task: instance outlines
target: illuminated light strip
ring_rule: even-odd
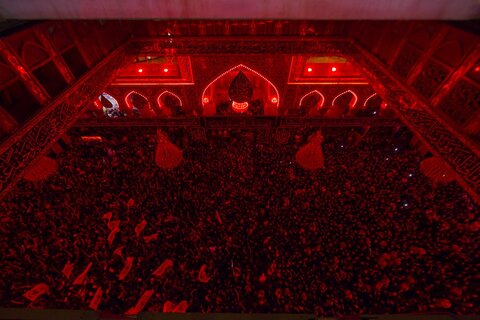
[[[315,82],[311,81],[302,81],[294,82],[290,81],[286,83],[289,85],[366,85],[370,84],[367,82],[347,82],[339,81],[335,82],[329,81],[326,82],[320,81]]]
[[[101,136],[81,136],[81,140],[85,142],[102,142],[103,140]]]
[[[206,105],[203,101],[204,96],[205,98],[205,93],[208,88],[215,82],[220,78],[227,74],[228,73],[236,69],[241,67],[246,69],[254,73],[259,76],[270,84],[274,88],[276,92],[277,100],[276,107],[280,106],[279,105],[280,100],[279,96],[279,92],[274,84],[260,73],[242,64],[240,64],[236,66],[229,69],[218,76],[208,84],[205,88],[202,93],[202,106]]]
[[[167,90],[164,90],[157,98],[157,103],[160,108],[162,108],[161,99],[161,97],[165,94],[170,94],[177,98],[179,100],[180,104],[180,106],[183,106],[183,103],[179,96],[175,94],[174,93]]]
[[[150,109],[152,111],[150,104],[150,102],[147,97],[146,97],[142,94],[136,91],[132,91],[125,96],[125,101],[127,105],[130,109],[133,109],[134,106],[137,110],[138,109],[137,107],[132,104],[132,103],[128,101],[129,96],[135,93],[136,94],[142,97],[147,101],[148,105],[148,109]]]
[[[312,90],[314,91],[311,91],[306,94],[301,98],[299,103],[299,107],[301,106],[304,99],[308,96],[314,94],[318,94],[322,99],[322,103],[321,101],[320,107],[324,107],[323,106],[325,102],[325,98],[323,94],[317,90]]]
[[[234,110],[235,111],[241,113],[245,112],[248,108],[249,107],[249,103],[247,102],[237,103],[239,102],[232,101],[232,107]]]
[[[163,86],[167,85],[171,86],[186,85],[195,85],[195,83],[191,82],[184,82],[178,81],[180,82],[115,82],[110,85],[113,86],[158,86],[162,85]]]
[[[358,100],[358,98],[356,94],[351,90],[348,90],[346,91],[342,93],[341,93],[334,98],[332,102],[332,106],[336,105],[335,104],[336,99],[341,96],[349,92],[352,93],[355,99],[353,105],[350,107],[353,108],[355,106]]]
[[[363,106],[365,106],[366,107],[369,100],[373,98],[373,97],[377,95],[377,93],[375,93],[373,94],[366,99]]]

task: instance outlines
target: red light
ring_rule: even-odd
[[[206,103],[210,102],[209,101],[209,100],[206,96],[204,99],[203,97],[203,102]]]
[[[249,106],[248,102],[243,102],[239,103],[234,101],[232,101],[232,107],[234,111],[238,113],[242,113],[246,111],[247,110]]]
[[[314,70],[312,68],[308,68],[307,70],[308,72],[312,72]]]
[[[164,68],[163,70],[165,73],[169,71],[169,69],[168,68]]]
[[[332,72],[336,72],[337,68],[336,70],[336,67],[333,67],[331,68]]]
[[[476,66],[478,67],[475,67],[474,71],[476,72],[480,72],[480,66]]]
[[[317,90],[313,90],[303,96],[300,100],[299,106],[301,106],[303,101],[307,96],[312,95],[317,95],[321,98],[321,102],[318,106],[322,108],[325,102],[325,98],[323,94]]]
[[[101,109],[102,107],[102,103],[101,105],[100,99],[99,101],[98,99],[94,101],[95,108],[96,107],[98,108],[96,109]]]
[[[277,103],[278,101],[279,100],[275,97],[274,96],[271,100],[272,103]]]
[[[274,89],[278,100],[279,92],[276,86],[269,80],[261,74],[258,72],[242,64],[240,64],[236,66],[229,69],[221,74],[209,83],[204,89],[202,93],[202,97],[203,97],[212,84],[225,75],[233,70],[238,68],[241,67],[254,73],[263,79],[271,85]],[[276,106],[278,107],[278,103]]]
[[[138,72],[141,73],[143,72],[143,69],[139,68],[141,69],[138,69]]]
[[[102,142],[103,140],[101,136],[81,136],[81,140],[85,142]]]

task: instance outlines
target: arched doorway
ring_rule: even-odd
[[[122,112],[120,109],[118,102],[114,97],[109,94],[105,92],[98,97],[98,98],[103,111],[104,115],[109,118],[114,118],[125,117],[126,113]]]
[[[326,117],[334,118],[343,117],[348,114],[350,110],[354,108],[358,100],[357,94],[351,90],[347,90],[337,95],[332,101],[331,106],[325,114]]]
[[[325,98],[323,94],[317,90],[314,90],[309,92],[302,97],[299,102],[298,109],[297,113],[303,116],[314,115],[318,113],[323,107],[325,102]]]
[[[262,114],[269,115],[276,115],[278,110],[279,102],[279,92],[273,83],[260,73],[242,64],[229,69],[212,80],[205,88],[202,93],[202,98],[203,114],[207,115],[220,114],[243,114],[258,115]]]
[[[374,116],[379,114],[382,103],[382,98],[376,93],[374,93],[368,97],[367,98],[363,104],[363,106],[358,110],[357,115],[360,116],[370,116],[368,117]]]
[[[185,114],[182,101],[179,96],[165,89],[157,98],[157,104],[161,111],[169,115],[176,116],[181,116]]]
[[[155,116],[155,113],[151,107],[150,103],[147,97],[135,91],[131,91],[130,93],[126,95],[125,100],[127,107],[133,112],[134,116],[145,116],[150,117]]]

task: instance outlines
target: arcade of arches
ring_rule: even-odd
[[[314,313],[321,315],[447,311],[459,314],[478,313],[478,291],[474,285],[478,264],[480,180],[480,36],[456,24],[424,21],[222,21],[218,20],[141,21],[47,21],[24,24],[2,32],[0,42],[0,218],[6,227],[23,229],[16,235],[3,227],[0,242],[22,243],[3,252],[12,262],[0,265],[2,306],[107,310],[117,313],[135,314],[141,311],[246,312]],[[159,258],[147,252],[162,242]],[[36,263],[42,273],[26,270]],[[326,275],[321,280],[307,271]]]
[[[277,117],[286,121],[335,122],[364,124],[368,126],[375,123],[394,124],[399,120],[416,134],[416,139],[434,154],[443,158],[457,174],[460,182],[475,199],[480,189],[478,158],[480,123],[478,87],[480,68],[478,64],[479,48],[478,37],[473,33],[445,23],[393,21],[381,25],[371,22],[271,21],[201,21],[69,21],[47,22],[21,28],[16,32],[5,33],[0,42],[1,98],[2,169],[1,190],[7,189],[20,178],[25,168],[59,139],[71,125],[90,126],[144,125],[186,123],[199,125],[198,119],[206,119],[203,125],[212,121],[213,117],[243,116],[245,122],[251,116]],[[42,139],[33,145],[26,141],[32,135]],[[52,117],[60,121],[47,121]]]

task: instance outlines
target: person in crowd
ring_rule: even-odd
[[[238,312],[313,313],[322,316],[424,312],[480,313],[479,295],[480,227],[479,208],[456,182],[434,187],[419,171],[420,155],[406,144],[397,144],[394,134],[373,128],[358,139],[352,139],[352,131],[340,128],[324,132],[325,169],[306,172],[294,163],[295,153],[313,130],[299,129],[285,145],[258,141],[254,130],[223,129],[210,131],[205,142],[191,141],[187,130],[172,129],[167,132],[174,143],[183,149],[184,160],[178,168],[166,171],[155,164],[155,134],[139,128],[131,129],[93,131],[104,138],[102,143],[83,143],[79,137],[86,133],[78,128],[70,132],[73,142],[71,148],[58,157],[59,172],[42,183],[21,182],[0,204],[1,222],[0,295],[3,307],[96,309],[120,314],[135,306],[144,292],[154,291],[141,310],[157,312],[187,307],[187,312]],[[37,284],[45,284],[49,290],[36,297],[24,294]],[[91,307],[95,296],[99,297],[97,306]]]

